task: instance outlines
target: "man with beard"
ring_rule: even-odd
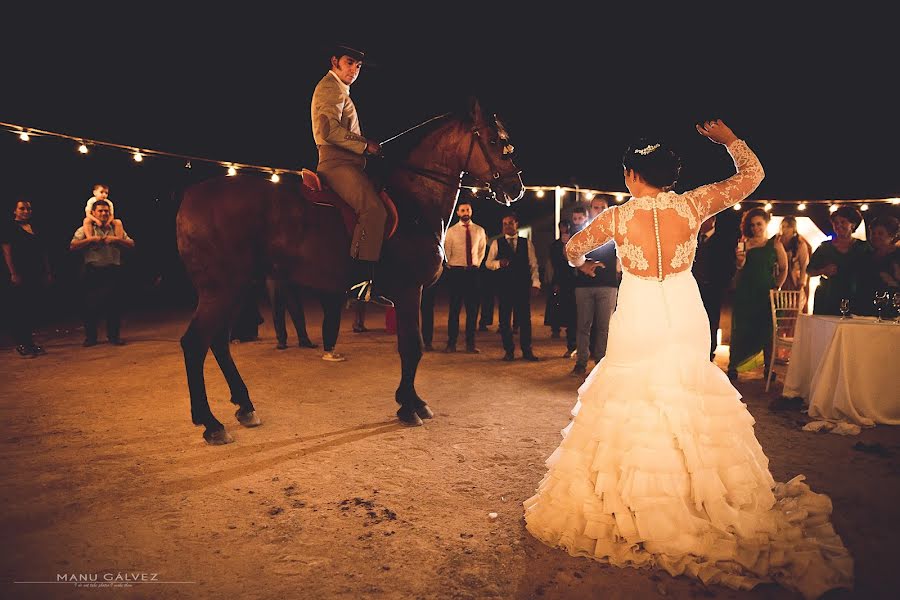
[[[466,319],[466,352],[471,353],[478,353],[475,343],[475,335],[479,306],[478,270],[485,256],[487,237],[484,229],[472,221],[472,204],[467,200],[460,200],[456,213],[460,221],[448,229],[444,243],[450,302],[448,320],[448,340],[445,352],[455,352],[459,330],[459,318],[461,304],[465,303]]]

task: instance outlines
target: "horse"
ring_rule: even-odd
[[[308,200],[310,189],[290,182],[278,184],[251,174],[208,179],[186,189],[176,219],[178,250],[199,299],[191,320],[180,341],[184,357],[193,424],[204,427],[203,438],[210,445],[228,444],[234,440],[209,407],[202,368],[210,348],[227,382],[238,423],[248,428],[262,424],[229,350],[229,325],[251,280],[264,274],[274,273],[297,285],[317,290],[341,303],[351,268],[350,233],[338,209]],[[396,205],[397,222],[393,235],[385,240],[375,282],[395,303],[401,375],[394,397],[399,407],[396,413],[402,425],[417,426],[434,416],[427,403],[416,392],[415,379],[423,348],[419,319],[422,288],[436,282],[441,273],[443,257],[442,241],[466,177],[493,199],[508,206],[525,194],[520,172],[514,163],[508,135],[496,115],[486,116],[477,100],[472,99],[463,111],[437,116],[400,157],[385,162],[385,188]]]

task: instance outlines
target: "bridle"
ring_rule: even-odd
[[[455,188],[454,206],[464,185],[465,178],[469,177],[472,183],[472,187],[488,190],[495,201],[505,206],[510,206],[510,202],[506,200],[501,201],[493,187],[492,183],[500,183],[513,177],[518,178],[522,170],[516,169],[506,174],[501,173],[489,151],[481,131],[485,127],[475,125],[470,131],[470,141],[464,165],[458,176],[454,176],[452,172],[446,172],[401,162],[398,167],[438,183],[447,188]],[[477,142],[491,173],[491,180],[482,179],[472,174],[468,169]],[[514,147],[509,143],[507,134],[498,124],[498,137],[503,144],[503,155],[511,155]],[[448,116],[450,112],[430,119],[385,141],[390,141],[402,135],[436,119]],[[510,163],[515,167],[510,156]]]

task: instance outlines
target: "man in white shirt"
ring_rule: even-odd
[[[448,341],[444,352],[456,352],[456,346],[459,330],[459,316],[462,304],[465,303],[466,319],[466,352],[471,353],[478,353],[475,343],[475,334],[480,300],[478,281],[478,270],[484,258],[487,244],[487,237],[484,229],[472,221],[472,204],[467,200],[459,200],[456,213],[460,221],[448,229],[444,242],[444,249],[450,298],[448,321]]]
[[[540,294],[540,282],[538,264],[534,247],[530,239],[518,236],[518,221],[516,215],[506,215],[502,221],[503,236],[491,243],[486,262],[488,268],[498,273],[497,284],[499,300],[499,323],[505,354],[502,361],[514,361],[514,345],[511,326],[511,318],[514,311],[520,327],[520,343],[523,359],[530,361],[538,361],[532,350],[530,296]]]

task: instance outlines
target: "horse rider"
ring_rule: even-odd
[[[357,300],[393,307],[392,301],[376,293],[374,289],[374,268],[379,259],[386,225],[387,212],[373,184],[364,171],[367,156],[380,156],[381,144],[362,135],[356,108],[350,96],[350,86],[357,78],[363,64],[364,52],[348,46],[337,45],[330,52],[330,69],[318,83],[313,94],[311,104],[312,131],[318,150],[318,172],[324,175],[328,184],[357,213],[357,223],[354,230],[350,250],[352,265],[348,295]]]

